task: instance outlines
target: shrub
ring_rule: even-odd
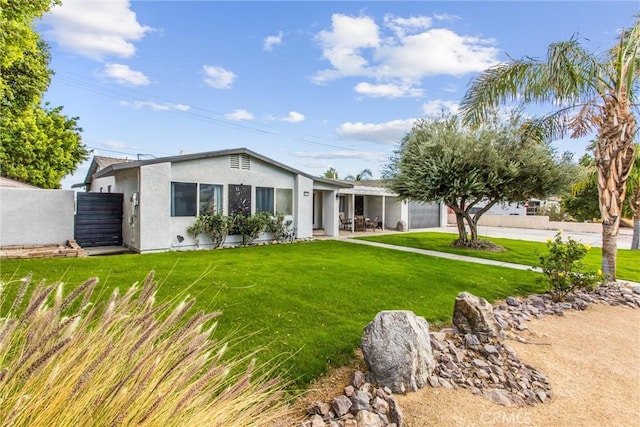
[[[569,237],[565,243],[562,239],[562,233],[560,230],[556,235],[554,239],[548,239],[547,244],[547,254],[539,256],[539,266],[542,270],[544,277],[537,280],[547,283],[553,299],[556,301],[564,300],[567,294],[577,289],[593,289],[597,283],[602,280],[602,275],[600,271],[596,272],[586,270],[582,260],[590,249],[590,247],[574,240]]]
[[[214,248],[218,248],[222,247],[229,233],[233,227],[234,221],[232,217],[220,215],[221,214],[204,214],[196,217],[196,221],[191,227],[187,228],[187,233],[196,239],[196,246],[198,243],[197,235],[204,233],[211,239]]]
[[[154,297],[157,284],[150,273],[141,289],[132,286],[123,296],[115,291],[106,305],[100,307],[89,302],[98,279],[88,280],[64,298],[61,284],[55,286],[39,283],[25,307],[21,309],[21,302],[30,285],[30,278],[25,278],[9,311],[0,315],[0,424],[4,426],[70,426],[75,425],[108,426],[202,426],[266,426],[286,415],[279,384],[267,378],[268,372],[252,377],[254,362],[247,357],[232,361],[224,357],[226,345],[211,339],[210,335],[215,325],[203,328],[221,313],[199,312],[188,318],[187,314],[195,301],[185,299],[172,309],[169,304],[155,305]],[[6,284],[0,284],[0,304],[6,296]]]
[[[242,237],[242,244],[245,246],[249,245],[258,238],[261,232],[265,231],[267,226],[271,221],[271,214],[267,212],[258,212],[251,216],[247,216],[240,214],[235,217],[234,224],[235,229]]]

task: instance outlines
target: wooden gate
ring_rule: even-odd
[[[75,241],[82,247],[111,246],[122,246],[122,238],[123,202],[123,194],[119,193],[96,193],[89,192],[85,193],[77,193],[75,223]]]

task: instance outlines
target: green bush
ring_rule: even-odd
[[[554,239],[548,239],[547,244],[547,249],[548,253],[539,256],[539,263],[538,267],[542,268],[543,277],[537,280],[548,283],[550,293],[555,301],[560,301],[565,299],[567,294],[577,289],[593,289],[602,278],[602,272],[587,271],[582,261],[590,249],[590,246],[577,242],[569,237],[565,243],[562,239],[562,231],[558,231]]]
[[[271,214],[267,212],[258,212],[251,216],[247,216],[240,214],[235,217],[234,222],[234,228],[242,237],[242,244],[245,246],[249,245],[255,241],[259,236],[261,232],[266,231],[267,225],[271,223]]]
[[[211,240],[214,248],[218,248],[222,247],[229,233],[232,229],[234,224],[233,217],[225,216],[218,214],[206,214],[197,216],[194,224],[187,229],[187,233],[196,239],[196,244],[198,244],[198,240],[197,235],[205,233]]]
[[[1,306],[11,307],[0,316],[0,425],[25,427],[70,426],[269,426],[289,412],[284,406],[281,384],[268,378],[273,376],[264,365],[254,369],[253,355],[231,358],[226,355],[228,337],[220,341],[210,338],[216,324],[211,321],[221,313],[188,313],[196,301],[188,298],[172,303],[154,304],[157,285],[151,272],[140,289],[134,286],[123,295],[115,290],[108,302],[94,305],[90,300],[98,279],[88,280],[64,297],[62,285],[39,284],[31,293],[30,278],[23,279],[16,297]],[[0,304],[4,299],[13,283],[0,283]],[[23,305],[24,296],[29,293],[31,298]]]

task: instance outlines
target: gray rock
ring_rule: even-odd
[[[398,221],[396,227],[396,231],[398,231],[402,232],[406,231],[407,227],[407,225],[405,221]]]
[[[351,397],[355,391],[355,389],[353,385],[349,385],[344,388],[344,393],[347,397]]]
[[[360,371],[358,370],[353,372],[350,383],[355,389],[359,389],[365,382],[365,375]]]
[[[481,344],[479,339],[478,338],[475,334],[465,334],[464,339],[466,348],[467,347],[471,347],[478,346]]]
[[[488,342],[492,339],[498,338],[500,334],[500,330],[494,318],[492,306],[484,298],[478,297],[467,292],[461,292],[456,298],[454,307],[453,322],[460,332],[464,334],[475,334],[481,342]]]
[[[313,416],[310,421],[310,427],[325,427],[325,423],[322,417],[321,416],[316,414],[316,415]]]
[[[333,410],[337,417],[340,417],[348,413],[352,405],[351,400],[346,396],[342,395],[333,399],[331,407],[332,406]]]
[[[495,403],[505,406],[511,406],[513,403],[506,391],[499,389],[492,389],[488,390],[483,390],[483,395],[487,398]]]
[[[370,399],[371,401],[372,396],[368,393],[364,391],[360,390],[356,390],[350,398],[352,405],[349,409],[351,413],[355,414],[362,410],[369,411],[371,410]]]
[[[358,427],[384,427],[381,419],[377,414],[364,410],[360,410],[356,415],[355,419]]]
[[[381,414],[385,414],[386,415],[389,411],[389,406],[388,402],[384,399],[380,397],[376,397],[373,401],[371,405],[375,413]]]
[[[505,301],[507,305],[514,307],[516,307],[520,305],[520,304],[516,298],[510,296],[508,297],[507,297]]]
[[[370,381],[379,385],[389,387],[394,393],[418,390],[426,385],[428,377],[436,366],[432,353],[428,324],[424,318],[416,316],[412,311],[384,311],[377,314],[373,321],[365,327],[361,344],[364,359],[368,369]]]

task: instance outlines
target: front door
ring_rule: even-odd
[[[313,195],[313,226],[312,224],[313,229],[320,229],[323,227],[323,223],[322,219],[323,215],[323,192],[314,192]]]

